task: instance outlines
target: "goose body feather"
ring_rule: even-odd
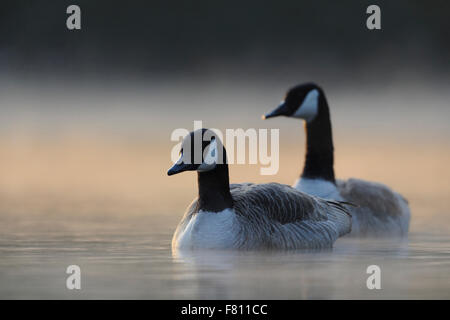
[[[347,201],[356,205],[348,209],[352,216],[352,230],[350,235],[355,236],[381,236],[385,235],[396,236],[405,236],[408,232],[410,217],[410,212],[407,200],[398,193],[392,190],[388,187],[382,184],[358,179],[336,180],[336,184],[320,179],[311,179],[301,178],[293,186],[298,190],[319,197],[326,199],[338,201]]]
[[[233,207],[217,212],[211,212],[199,210],[198,199],[194,200],[187,210],[174,235],[172,242],[173,249],[217,248],[224,249],[236,248],[241,249],[290,249],[327,248],[331,247],[338,237],[351,231],[351,218],[346,208],[338,202],[320,199],[303,193],[289,186],[275,183],[259,184],[244,183],[230,185],[230,190],[233,200]]]

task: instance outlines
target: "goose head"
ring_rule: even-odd
[[[279,106],[270,112],[262,116],[263,119],[266,119],[279,116],[285,116],[303,119],[309,122],[315,119],[319,112],[319,98],[323,93],[322,89],[317,85],[313,83],[305,83],[291,88],[287,93],[284,100],[280,104]]]
[[[186,171],[190,171],[205,172],[214,170],[219,166],[226,163],[226,159],[225,150],[220,139],[214,131],[207,129],[200,129],[192,132],[185,137],[181,145],[180,156],[176,163],[169,169],[167,173],[169,176]]]

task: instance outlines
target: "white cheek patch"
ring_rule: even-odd
[[[178,159],[175,163],[175,164],[179,164],[183,163],[183,153],[180,153],[180,155]]]
[[[218,155],[217,144],[216,139],[213,139],[209,145],[209,147],[206,156],[205,156],[202,164],[198,167],[197,171],[203,172],[205,171],[209,171],[215,168],[218,161]]]
[[[300,118],[305,120],[308,122],[312,120],[317,116],[318,112],[318,103],[319,93],[317,89],[313,89],[308,93],[304,99],[302,104],[301,105],[293,115],[293,117]]]

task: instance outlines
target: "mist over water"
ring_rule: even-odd
[[[76,1],[82,11],[82,30],[73,33],[65,27],[66,9],[72,1],[5,1],[0,12],[0,243],[0,299],[176,299],[412,299],[450,299],[450,186],[450,125],[450,92],[448,0],[435,5],[419,1],[376,1],[382,11],[382,31],[368,31],[365,26],[367,1],[344,4],[330,1],[249,1],[232,7],[229,1],[109,1],[107,6],[85,0]],[[260,165],[230,165],[230,182],[278,182],[292,185],[302,170],[305,146],[303,124],[298,120],[283,118],[261,121],[261,115],[277,106],[288,88],[306,81],[315,81],[325,89],[332,117],[336,177],[344,179],[352,177],[385,183],[409,199],[412,217],[408,239],[339,239],[332,250],[303,252],[199,252],[187,254],[171,252],[171,237],[180,219],[197,192],[196,175],[187,173],[171,177],[166,175],[174,142],[169,135],[177,128],[193,129],[194,120],[201,120],[205,127],[221,129],[275,128],[280,130],[280,169],[275,176],[260,176]],[[66,290],[66,267],[73,264],[81,266],[81,290]],[[381,266],[381,290],[368,290],[366,268],[373,264]]]
[[[170,243],[173,232],[186,207],[196,195],[196,178],[191,173],[168,178],[165,171],[171,166],[170,151],[176,142],[170,141],[170,133],[177,128],[193,129],[193,120],[202,120],[205,126],[219,128],[280,128],[280,170],[276,176],[260,176],[258,165],[234,165],[230,167],[231,182],[277,182],[292,184],[302,169],[304,153],[304,132],[300,121],[286,118],[263,121],[259,117],[278,103],[289,84],[252,81],[248,87],[228,81],[204,83],[180,80],[170,85],[151,82],[73,84],[69,86],[58,84],[11,85],[1,93],[0,179],[0,297],[5,298],[82,298],[169,299],[174,298],[269,299],[328,298],[334,299],[351,298],[375,299],[386,298],[449,298],[450,286],[447,275],[450,262],[449,194],[450,162],[448,115],[448,92],[437,86],[404,87],[401,82],[388,88],[323,85],[330,105],[336,151],[335,170],[338,178],[356,177],[385,183],[409,198],[412,214],[409,239],[339,239],[332,250],[316,252],[245,253],[237,252],[201,252],[193,254],[171,253]],[[80,265],[82,272],[82,290],[76,293],[65,288],[65,269],[72,264]],[[372,264],[380,265],[382,272],[382,291],[368,290],[366,268]]]

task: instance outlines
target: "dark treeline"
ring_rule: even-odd
[[[127,69],[136,72],[165,72],[196,69],[213,65],[249,66],[294,64],[300,66],[319,60],[324,68],[334,65],[345,66],[361,66],[380,59],[392,59],[396,61],[408,61],[414,65],[435,71],[447,72],[450,47],[450,2],[410,0],[386,1],[311,1],[289,0],[280,1],[186,0],[112,0],[104,1],[82,0],[31,0],[27,1],[3,1],[0,5],[0,66],[15,70],[87,70],[94,66],[101,69]],[[382,8],[382,31],[368,31],[365,26],[367,5],[377,3]],[[71,4],[80,5],[82,12],[82,31],[70,31],[66,29],[66,7]]]

